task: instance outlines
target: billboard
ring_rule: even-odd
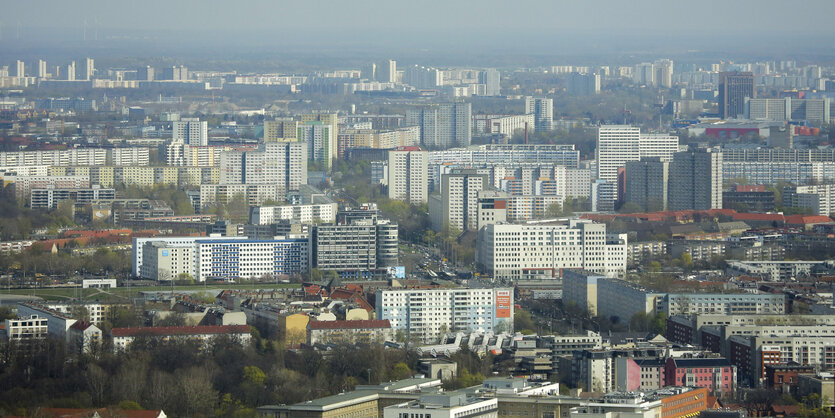
[[[512,290],[506,289],[504,290],[495,290],[496,300],[496,318],[511,318],[512,302]]]

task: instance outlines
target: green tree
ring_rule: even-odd
[[[410,368],[405,363],[401,362],[395,365],[392,371],[391,377],[395,380],[400,380],[405,379],[411,376],[412,372]]]
[[[251,383],[258,385],[262,385],[266,379],[266,375],[261,369],[256,366],[245,366],[243,373],[243,381]]]
[[[140,410],[144,409],[140,406],[140,404],[135,401],[128,400],[124,400],[119,403],[119,409],[124,410]]]
[[[521,332],[524,330],[532,330],[536,328],[531,316],[531,313],[525,310],[521,309],[516,309],[514,313],[514,329]]]

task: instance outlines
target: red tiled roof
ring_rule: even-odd
[[[213,334],[223,334],[246,333],[250,332],[249,326],[245,325],[209,325],[207,326],[185,326],[163,327],[146,327],[124,328],[113,328],[111,332],[113,337],[122,337],[148,335],[166,336],[173,335],[190,335]]]
[[[162,410],[110,410],[105,408],[95,409],[55,408],[49,408],[43,407],[38,409],[37,416],[60,418],[85,418],[94,416],[97,412],[103,418],[115,417],[126,418],[154,418],[158,417],[162,414]]]
[[[77,321],[69,328],[80,330],[82,331],[87,329],[88,328],[93,325],[93,324],[87,321]]]
[[[783,222],[785,219],[784,215],[778,214],[772,214],[750,213],[735,213],[732,218],[736,221],[772,221]]]
[[[312,321],[308,323],[308,327],[312,330],[317,329],[355,329],[378,328],[391,328],[389,320],[360,320],[346,321],[341,320],[337,321]]]
[[[786,217],[786,224],[799,225],[813,224],[826,223],[833,223],[832,218],[826,216],[818,215],[793,215]]]

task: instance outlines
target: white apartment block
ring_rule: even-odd
[[[282,190],[281,195],[291,190],[298,190],[300,186],[307,183],[307,144],[294,142],[286,143],[270,143],[264,144],[256,151],[227,151],[222,153],[220,159],[220,184],[227,185],[273,185]]]
[[[250,214],[250,223],[254,225],[268,225],[277,223],[280,221],[285,220],[297,223],[312,223],[316,222],[327,223],[331,223],[335,222],[338,209],[338,203],[330,203],[326,204],[292,205],[270,206],[261,206],[251,207]]]
[[[830,99],[826,98],[818,99],[798,99],[788,97],[784,98],[745,98],[745,118],[753,120],[787,121],[796,120],[806,120],[810,122],[821,123],[828,123],[831,116],[830,105]]]
[[[480,418],[489,418],[498,417],[498,398],[470,397],[463,393],[445,393],[421,395],[418,400],[392,405],[384,408],[382,418],[426,417],[447,418],[465,417]]]
[[[269,201],[276,201],[286,199],[286,193],[283,187],[275,185],[263,184],[204,184],[200,186],[200,203],[201,207],[219,203],[227,204],[236,199],[245,199],[249,206],[257,206]]]
[[[522,115],[473,115],[473,122],[475,133],[486,134],[498,134],[510,137],[516,132],[532,134],[535,132],[535,115],[531,113]]]
[[[197,261],[195,251],[194,244],[184,244],[172,245],[162,242],[148,242],[144,244],[143,253],[143,261],[139,271],[139,277],[143,279],[161,281],[166,281],[179,280],[179,275],[187,275],[193,279],[196,274],[196,265]]]
[[[377,319],[389,320],[393,330],[408,334],[425,342],[430,342],[449,332],[482,333],[491,333],[512,332],[514,303],[513,296],[513,289],[507,288],[447,288],[435,289],[377,290],[376,311]]]
[[[214,279],[233,280],[239,278],[251,278],[272,277],[306,273],[310,266],[310,242],[307,236],[300,237],[290,236],[264,240],[250,240],[243,237],[224,237],[224,239],[199,237],[190,243],[168,244],[164,242],[146,242],[143,251],[143,260],[140,270],[140,276],[145,279],[163,281],[176,280],[179,274],[187,274],[198,282]]]
[[[640,128],[627,125],[602,125],[598,130],[598,138],[596,151],[597,169],[597,178],[616,183],[618,176],[618,169],[624,167],[627,161],[639,161],[641,157],[659,157],[664,161],[669,161],[678,150],[678,137],[669,135],[649,134],[641,134]]]
[[[483,272],[490,274],[492,278],[511,279],[542,277],[552,278],[560,275],[563,269],[581,269],[610,277],[622,276],[626,270],[626,248],[627,242],[625,234],[615,235],[606,235],[606,225],[583,220],[572,219],[565,223],[491,224],[479,231],[477,240],[476,259]]]
[[[241,239],[246,239],[246,237],[149,237],[145,238],[133,238],[132,247],[132,261],[133,266],[132,275],[139,278],[144,259],[144,253],[145,245],[149,243],[158,243],[169,246],[184,247],[188,246],[193,247],[197,240],[218,240]]]
[[[48,331],[48,319],[40,317],[36,314],[16,319],[6,319],[4,322],[6,334],[8,341],[19,341],[43,339],[47,337]]]
[[[429,200],[429,212],[433,227],[436,231],[440,231],[445,227],[456,228],[461,231],[477,228],[478,222],[477,216],[478,206],[478,192],[489,188],[487,175],[480,174],[473,170],[461,170],[460,172],[441,176],[441,185],[440,196],[436,195],[431,196]]]
[[[0,174],[0,180],[4,186],[13,185],[14,194],[17,199],[23,199],[29,196],[33,189],[45,189],[49,188],[60,189],[81,189],[90,187],[90,181],[89,177],[79,176],[49,176],[43,177],[39,176],[35,177],[23,176],[12,174]]]
[[[208,125],[207,121],[201,121],[195,118],[184,118],[180,120],[172,122],[172,141],[192,146],[204,146],[208,145]]]
[[[287,276],[307,273],[310,267],[311,259],[311,246],[309,236],[292,236],[285,237],[276,237],[270,240],[231,240],[225,241],[217,240],[197,241],[195,249],[197,259],[195,281],[203,282],[210,278],[227,280],[241,278],[253,279],[267,277]]]
[[[783,204],[785,207],[808,208],[816,215],[830,216],[835,213],[835,184],[825,184],[821,185],[812,185],[806,186],[786,187],[783,192]]]
[[[388,164],[387,168],[388,174],[388,198],[395,200],[400,200],[417,205],[428,202],[428,152],[415,147],[404,147],[388,152]]]
[[[144,147],[135,147],[133,148],[74,148],[62,150],[19,151],[7,152],[0,152],[0,167],[17,166],[74,166],[131,165],[149,165],[150,148]]]
[[[752,294],[748,293],[736,294],[715,294],[667,294],[660,303],[658,312],[664,312],[668,316],[680,314],[724,314],[728,315],[747,314],[784,314],[786,310],[786,300],[785,295],[767,294]]]
[[[527,96],[525,99],[525,114],[534,114],[535,124],[535,129],[541,131],[548,131],[552,129],[553,119],[553,99],[549,98],[540,98]]]
[[[470,145],[472,137],[472,103],[446,103],[437,105],[427,106],[415,109],[409,109],[406,113],[406,126],[419,126],[421,134],[421,144],[427,147],[445,149],[456,147],[466,147]]]
[[[563,165],[570,168],[578,168],[580,159],[579,151],[572,145],[561,144],[557,145],[542,145],[512,144],[508,145],[481,145],[462,148],[454,148],[429,152],[429,165],[464,163],[465,164],[499,164],[512,165],[524,163],[552,164]]]
[[[307,152],[311,160],[322,162],[327,169],[333,164],[333,160],[337,158],[337,149],[336,144],[338,137],[338,133],[334,131],[331,125],[316,121],[300,124],[297,129],[297,138],[299,142],[304,143],[307,147]]]
[[[514,195],[506,197],[507,205],[507,210],[506,219],[510,222],[515,222],[535,220],[545,217],[550,207],[555,204],[561,207],[565,199],[563,195],[550,195],[518,196]]]

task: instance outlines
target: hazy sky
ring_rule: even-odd
[[[80,40],[84,19],[88,22],[87,39],[92,39],[97,20],[99,39],[141,38],[153,42],[180,44],[209,41],[224,45],[284,46],[293,45],[332,45],[359,48],[426,48],[441,49],[473,48],[483,51],[516,49],[542,53],[662,49],[767,51],[777,49],[833,54],[835,0],[706,0],[702,1],[666,0],[488,0],[474,1],[452,0],[354,0],[332,1],[300,0],[289,1],[245,0],[27,0],[5,2],[1,18],[3,42],[14,41],[19,24],[22,38],[40,42]]]

